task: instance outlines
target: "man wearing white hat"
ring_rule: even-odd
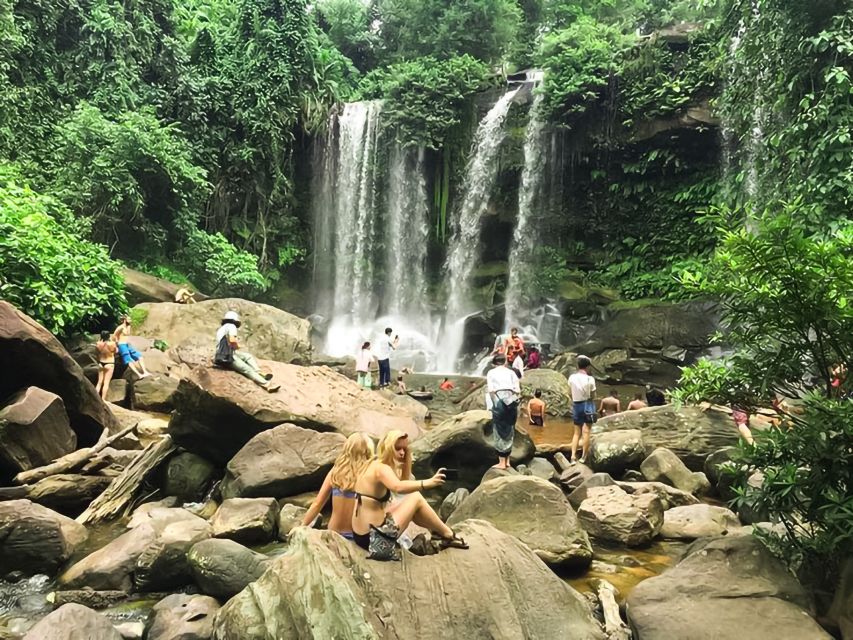
[[[224,315],[216,335],[216,350],[214,358],[214,365],[221,367],[231,369],[243,375],[271,393],[280,390],[280,385],[271,382],[272,374],[262,374],[255,358],[248,352],[239,348],[237,337],[237,330],[241,324],[238,313],[234,311],[227,311]]]

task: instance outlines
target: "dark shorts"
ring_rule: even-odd
[[[531,416],[530,418],[530,422],[532,425],[539,426],[543,426],[544,422],[544,421],[542,416]]]
[[[365,550],[369,550],[370,534],[360,534],[353,532],[352,535],[352,539],[357,545]]]
[[[573,423],[577,426],[582,426],[586,424],[591,424],[592,421],[588,420],[587,414],[594,414],[595,410],[594,402],[590,399],[585,401],[573,402]]]
[[[128,365],[132,362],[141,360],[141,354],[131,345],[127,343],[120,343],[118,346],[118,352],[124,364]]]

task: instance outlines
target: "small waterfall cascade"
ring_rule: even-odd
[[[421,319],[428,322],[429,308],[427,297],[427,253],[429,242],[429,211],[424,148],[401,148],[395,144],[390,161],[387,214],[386,283],[385,307],[391,316]],[[429,329],[428,325],[423,327],[424,333]]]
[[[337,155],[336,114],[331,114],[324,133],[314,144],[312,151],[312,176],[310,213],[313,225],[313,245],[312,286],[315,312],[324,318],[330,317],[333,311],[334,301],[335,268],[334,257],[334,237],[336,206],[335,197],[335,188]]]
[[[480,257],[479,245],[482,218],[487,210],[497,177],[500,146],[506,135],[504,124],[512,102],[519,90],[517,88],[507,92],[500,98],[479,123],[475,136],[462,190],[462,200],[454,215],[454,223],[445,268],[449,286],[449,293],[443,331],[442,348],[439,355],[438,368],[443,371],[455,371],[459,351],[462,345],[465,317],[473,311],[470,306],[470,285],[471,275]]]
[[[534,301],[528,296],[533,290],[536,265],[535,254],[540,242],[537,219],[542,213],[543,206],[548,205],[544,201],[550,141],[545,122],[541,115],[543,96],[535,93],[523,145],[524,163],[519,191],[518,214],[513,236],[508,265],[509,273],[506,297],[506,329],[521,322],[522,309],[530,309]]]

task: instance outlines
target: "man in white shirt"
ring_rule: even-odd
[[[581,355],[577,358],[577,371],[568,377],[573,403],[573,415],[574,431],[571,450],[571,463],[577,463],[576,453],[579,441],[582,433],[583,438],[581,463],[585,463],[589,452],[591,426],[596,420],[594,399],[596,388],[595,379],[587,372],[592,363],[588,357]]]
[[[510,467],[510,457],[514,440],[515,426],[517,418],[520,389],[519,379],[515,372],[507,366],[507,361],[505,355],[497,355],[493,361],[495,367],[487,373],[486,379],[487,395],[491,403],[492,419],[495,447],[498,457],[498,463],[493,467],[501,469],[506,469]]]
[[[377,342],[375,352],[379,367],[379,388],[383,388],[389,386],[391,381],[390,356],[392,351],[396,349],[399,341],[399,336],[392,337],[393,329],[389,327],[385,329],[384,334]]]

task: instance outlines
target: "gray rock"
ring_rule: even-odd
[[[813,606],[807,593],[791,574],[751,535],[704,540],[691,546],[687,555],[679,564],[660,575],[646,580],[637,585],[628,597],[626,608],[629,622],[638,640],[671,640],[677,638],[689,638],[693,640],[715,640],[748,638],[752,640],[829,640],[830,636],[813,620]]]
[[[178,380],[166,375],[154,375],[134,381],[132,392],[132,404],[134,410],[152,411],[166,413],[171,412],[174,408],[174,398],[179,384]]]
[[[459,488],[447,496],[443,501],[439,509],[439,516],[446,522],[456,510],[470,494],[469,490],[465,488]]]
[[[427,431],[409,446],[413,457],[413,471],[417,478],[430,478],[440,467],[460,469],[460,483],[470,487],[480,482],[487,470],[497,461],[491,433],[491,413],[483,410],[476,410],[462,413],[446,420],[434,428]],[[535,448],[529,436],[516,430],[511,459],[511,463],[515,465],[527,462],[534,456]]]
[[[595,487],[614,486],[616,483],[610,475],[606,473],[594,473],[589,476],[573,491],[569,494],[568,499],[573,508],[577,510],[582,502],[589,496],[589,490]]]
[[[645,457],[645,448],[641,430],[626,429],[617,431],[597,433],[592,436],[590,466],[597,472],[601,471],[619,475],[629,468],[638,467]]]
[[[270,558],[253,551],[231,540],[221,539],[208,539],[194,545],[186,556],[195,582],[204,594],[225,600],[238,593],[261,576],[266,568]]]
[[[704,465],[704,473],[713,487],[718,487],[720,480],[720,470],[722,466],[731,460],[732,453],[738,449],[735,447],[725,447],[710,454],[706,459]]]
[[[307,512],[306,508],[291,504],[286,504],[281,507],[278,518],[278,537],[282,540],[286,540],[294,528],[301,525],[302,520]]]
[[[134,582],[136,589],[143,592],[168,589],[182,586],[190,583],[193,577],[185,557],[194,544],[211,537],[212,527],[203,519],[193,516],[193,519],[186,519],[162,525],[156,537],[140,554],[136,560],[134,571]]]
[[[337,433],[322,433],[288,424],[284,424],[260,433],[251,439],[230,461],[221,488],[222,498],[244,498],[265,497],[278,498],[303,492],[318,487],[338,456],[345,441],[345,437]]]
[[[107,618],[84,606],[77,604],[69,603],[60,607],[48,615],[31,628],[24,637],[24,640],[122,640],[122,637]]]
[[[12,475],[44,465],[76,449],[77,439],[71,427],[62,399],[56,394],[31,386],[17,393],[7,400],[7,405],[0,410],[0,468]]]
[[[548,565],[570,568],[583,568],[588,566],[592,558],[592,550],[586,535],[580,526],[574,512],[562,492],[552,484],[539,478],[530,476],[513,476],[491,480],[479,486],[454,512],[447,521],[451,527],[467,519],[486,520],[505,533],[515,536],[529,547]]]
[[[253,544],[267,542],[275,538],[279,506],[274,498],[231,498],[223,501],[211,520],[214,537],[231,539],[244,544]]]
[[[667,449],[657,448],[641,463],[641,470],[646,479],[650,481],[660,481],[698,496],[706,494],[711,487],[703,472],[691,472],[673,452]]]
[[[663,522],[663,508],[659,499],[653,494],[630,495],[616,486],[590,488],[587,499],[581,503],[577,514],[583,528],[591,535],[600,539],[621,543],[631,547],[646,544],[657,535]]]
[[[106,401],[110,403],[125,406],[127,401],[129,388],[128,380],[123,378],[114,378],[111,379],[108,387]],[[134,374],[126,372],[126,375],[130,376]]]
[[[570,416],[572,411],[571,392],[568,382],[567,377],[558,371],[543,368],[526,371],[524,376],[521,380],[522,402],[524,407],[533,396],[536,389],[540,389],[542,393],[542,399],[546,404],[546,414],[553,416],[566,417]]]
[[[159,601],[153,608],[153,617],[147,632],[147,640],[210,640],[213,633],[213,626],[215,614],[219,609],[219,603],[212,597],[200,595],[173,594]]]
[[[645,477],[639,470],[629,469],[621,476],[621,480],[627,482],[645,482]]]
[[[265,574],[248,588],[231,599],[216,616],[215,640],[294,640],[346,638],[461,638],[477,640],[517,638],[575,640],[604,640],[602,633],[583,597],[549,570],[523,543],[482,521],[473,520],[460,524],[457,531],[471,545],[469,550],[449,550],[424,558],[403,552],[403,563],[369,561],[363,551],[334,532],[300,528],[294,531],[287,554],[273,560]],[[335,602],[334,608],[316,605],[323,602]]]
[[[742,526],[736,515],[727,508],[703,504],[696,504],[687,506],[675,507],[666,511],[664,515],[664,522],[659,534],[665,538],[688,539],[717,536],[738,535],[742,534]]]
[[[528,464],[528,468],[532,475],[548,481],[555,480],[557,476],[555,468],[546,458],[534,457]]]
[[[145,624],[140,621],[130,621],[121,623],[115,625],[115,630],[119,632],[123,640],[143,640],[145,631]]]
[[[484,474],[479,483],[480,485],[497,478],[522,475],[517,468],[513,468],[501,469],[493,467],[490,467]]]
[[[562,472],[559,478],[559,482],[566,491],[570,492],[578,487],[588,478],[594,474],[593,470],[584,464],[576,463],[575,465],[571,465],[569,469]]]
[[[853,640],[853,557],[848,557],[841,566],[841,576],[828,615],[838,626],[843,640]]]
[[[661,500],[664,511],[676,507],[699,504],[699,500],[692,494],[675,488],[660,482],[627,482],[619,481],[616,484],[628,493],[639,495],[645,493],[650,493],[656,495]]]
[[[557,451],[554,455],[554,462],[557,468],[561,474],[571,468],[571,463],[561,451]]]
[[[13,571],[20,571],[27,575],[42,573],[52,575],[74,552],[88,537],[87,531],[82,525],[43,506],[34,503],[29,500],[12,500],[0,502],[0,575],[5,575]]]
[[[192,501],[200,500],[216,474],[214,465],[201,456],[188,452],[183,452],[171,458],[166,467],[163,490],[167,496],[175,496],[183,500]]]

